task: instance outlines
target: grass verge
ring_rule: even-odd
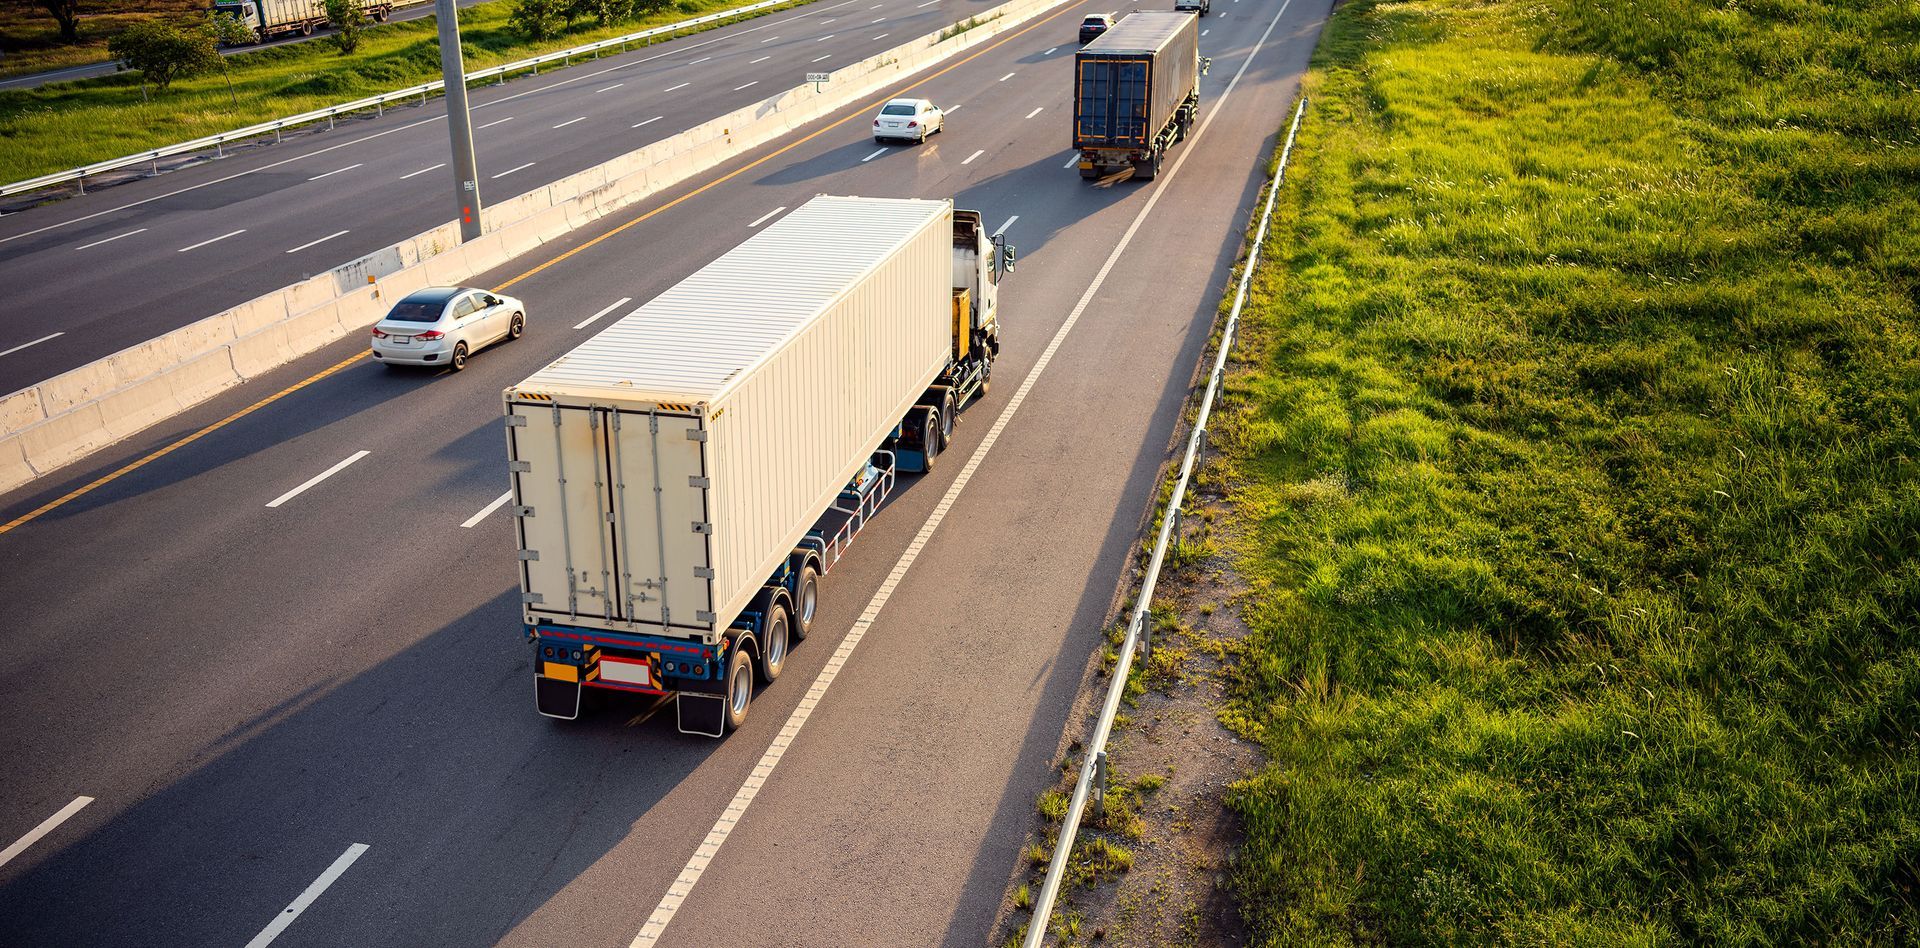
[[[144,102],[136,73],[0,93],[0,181],[16,181],[329,106],[438,79],[440,72],[436,16],[368,29],[358,52],[344,58],[325,40],[286,45],[228,57],[233,95],[220,71],[178,82]],[[682,0],[655,15],[605,28],[583,24],[541,43],[531,43],[507,24],[512,4],[499,0],[460,11],[466,67],[471,71],[743,5],[741,0]]]
[[[1279,206],[1217,433],[1246,539],[1237,543],[1251,640],[1224,720],[1263,743],[1273,763],[1235,788],[1250,840],[1235,873],[1246,915],[1263,943],[1909,943],[1920,940],[1920,272],[1920,7],[1891,0],[1815,2],[1352,0],[1332,17],[1307,84],[1314,98]]]
[[[9,77],[109,61],[107,39],[135,23],[154,17],[193,17],[212,5],[201,0],[118,0],[111,6],[85,7],[77,25],[80,42],[69,44],[61,41],[57,21],[37,2],[20,1],[0,4],[0,79]]]

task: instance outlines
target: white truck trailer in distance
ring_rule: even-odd
[[[818,196],[504,393],[524,622],[534,648],[536,706],[550,717],[577,718],[583,687],[674,697],[681,731],[719,736],[744,722],[755,684],[778,678],[792,645],[811,631],[823,578],[886,498],[900,473],[928,471],[950,437],[956,412],[985,390],[998,346],[997,283],[1012,265],[1012,251],[986,235],[980,216],[940,201]]]

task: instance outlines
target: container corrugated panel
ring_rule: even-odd
[[[528,607],[529,621],[545,618],[613,629],[686,635],[725,628],[946,365],[951,345],[951,206],[949,202],[825,197],[814,199],[505,393],[509,412],[528,419],[509,431],[510,456],[530,469],[515,473],[516,497],[531,497],[568,516],[565,526],[538,508],[522,520],[522,549],[538,551],[539,560],[523,560],[523,589],[543,600]],[[575,411],[607,417],[598,429],[569,421]],[[608,531],[581,533],[574,523],[612,522]],[[563,493],[556,484],[563,452],[568,484]],[[557,416],[573,440],[550,431]],[[596,464],[605,486],[593,487]]]
[[[1177,109],[1198,86],[1198,18],[1189,12],[1141,11],[1124,18],[1076,54],[1074,147],[1081,148],[1116,146],[1142,147],[1170,123]]]

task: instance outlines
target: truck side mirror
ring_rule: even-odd
[[[1001,264],[1003,272],[1009,274],[1013,273],[1015,269],[1015,249],[1012,245],[1002,244],[1001,249]]]

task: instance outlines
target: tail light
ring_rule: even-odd
[[[876,119],[873,122],[874,127],[879,127],[881,124],[880,120]]]
[[[433,341],[443,338],[445,334],[440,331],[429,330],[421,333],[415,334],[414,339],[422,341]]]
[[[910,120],[907,124],[907,128],[917,128],[918,126],[917,121]]]
[[[371,329],[371,334],[373,338],[387,338],[389,334],[383,331],[376,326]]]

